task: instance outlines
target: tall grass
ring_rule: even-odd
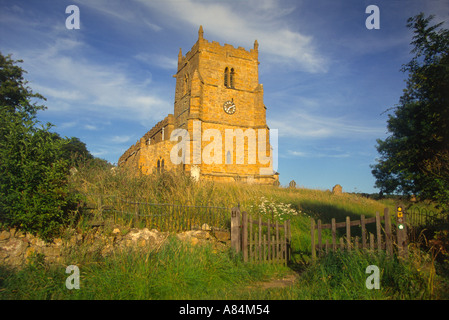
[[[295,291],[293,297],[300,299],[391,299],[404,300],[437,299],[448,299],[447,279],[443,277],[434,277],[432,270],[433,265],[428,254],[418,251],[411,251],[408,260],[399,260],[396,256],[392,257],[385,254],[373,254],[354,251],[352,252],[341,252],[331,253],[320,259],[318,263],[310,266],[300,279],[298,286],[306,287],[308,290]],[[380,271],[380,289],[367,289],[365,283],[368,276],[366,269],[370,264],[378,267]]]
[[[68,253],[61,265],[47,265],[41,256],[35,256],[23,270],[13,270],[0,266],[0,299],[410,299],[449,298],[434,288],[441,279],[436,279],[427,254],[413,252],[413,256],[405,263],[386,256],[352,252],[331,253],[312,264],[310,260],[310,217],[329,223],[332,217],[342,222],[347,215],[354,219],[359,219],[360,215],[373,216],[377,210],[382,213],[385,206],[394,209],[394,203],[376,201],[350,194],[335,195],[328,191],[232,183],[217,183],[210,181],[194,181],[180,172],[167,172],[148,176],[120,168],[112,169],[87,164],[70,177],[71,190],[81,194],[86,202],[98,205],[105,204],[106,199],[115,197],[133,201],[233,207],[240,204],[241,209],[253,214],[261,214],[265,210],[280,220],[291,219],[293,261],[289,268],[276,265],[243,263],[228,249],[219,251],[212,245],[191,246],[172,237],[161,247],[147,251],[129,249],[104,257],[97,251],[82,247]],[[295,285],[284,288],[264,288],[256,284],[294,272],[298,272],[298,280]],[[80,290],[68,290],[65,286],[65,266],[75,264],[81,269]],[[381,271],[381,290],[369,290],[364,286],[367,276],[365,272],[367,265],[377,265]],[[77,229],[90,218],[82,215]]]
[[[212,245],[194,246],[171,237],[161,248],[145,252],[137,249],[128,249],[104,258],[92,258],[77,260],[77,264],[80,269],[80,289],[69,290],[65,286],[65,265],[47,265],[38,257],[27,265],[23,270],[14,272],[5,268],[0,268],[0,299],[55,299],[122,300],[136,299],[140,300],[215,299],[264,299],[294,300],[325,299],[396,299],[400,300],[429,299],[449,299],[448,292],[444,290],[444,284],[433,287],[430,282],[432,276],[429,257],[417,252],[411,253],[410,259],[406,262],[382,254],[361,252],[342,252],[330,253],[313,264],[308,265],[297,277],[296,283],[286,287],[267,287],[260,284],[274,278],[281,278],[292,272],[289,268],[279,265],[242,263],[240,259],[229,250],[217,250]],[[380,289],[367,289],[366,284],[367,274],[366,269],[370,264],[380,268]],[[437,277],[436,283],[443,281]]]
[[[150,175],[146,175],[124,168],[116,168],[112,169],[95,166],[86,163],[76,174],[71,176],[70,184],[72,190],[82,195],[87,203],[91,203],[99,207],[105,204],[111,203],[112,199],[121,199],[151,203],[170,203],[186,205],[211,205],[231,208],[240,205],[241,209],[256,215],[261,212],[256,210],[264,200],[274,205],[284,204],[305,216],[311,216],[322,219],[324,223],[328,223],[329,217],[334,217],[338,220],[344,220],[346,216],[357,218],[362,214],[369,216],[374,216],[376,211],[383,212],[384,205],[376,201],[350,194],[334,195],[329,191],[315,190],[300,188],[285,188],[266,185],[252,185],[241,183],[219,183],[211,181],[195,181],[180,171],[173,171]]]
[[[193,246],[174,237],[170,237],[166,243],[158,249],[146,252],[136,249],[127,249],[102,259],[77,260],[80,271],[80,289],[68,290],[65,286],[65,280],[67,276],[64,266],[49,266],[42,263],[31,263],[24,269],[17,272],[12,272],[0,267],[0,299],[93,299],[98,300],[123,299],[232,299],[243,297],[248,297],[247,286],[254,282],[281,276],[290,271],[283,265],[245,264],[229,250],[217,250],[211,245]]]
[[[187,205],[206,205],[221,206],[230,208],[239,205],[241,209],[247,211],[253,215],[262,214],[265,210],[270,219],[276,217],[282,220],[291,219],[293,251],[295,261],[307,263],[310,255],[310,217],[317,219],[322,219],[323,223],[330,223],[330,218],[334,217],[339,221],[344,221],[345,217],[349,215],[353,219],[359,219],[360,215],[374,216],[376,211],[383,212],[384,204],[359,196],[351,194],[336,195],[329,191],[300,188],[285,188],[266,185],[252,185],[241,183],[219,183],[211,181],[203,181],[195,182],[183,173],[178,171],[164,172],[152,175],[146,175],[123,168],[110,169],[87,164],[79,169],[78,173],[71,177],[72,188],[83,195],[87,202],[99,205],[113,197],[133,201],[182,204]],[[130,221],[125,219],[120,223],[131,225]],[[323,237],[329,236],[324,232]],[[101,211],[95,214],[103,214]]]

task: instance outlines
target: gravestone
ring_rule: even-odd
[[[334,186],[332,190],[332,193],[336,195],[341,195],[343,193],[342,188],[342,186],[338,184]]]
[[[200,177],[200,167],[196,165],[193,165],[191,169],[191,177],[192,177],[194,181],[199,181]]]

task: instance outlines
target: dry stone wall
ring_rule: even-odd
[[[116,250],[120,250],[128,248],[141,248],[145,250],[158,249],[170,235],[168,232],[160,232],[154,229],[150,230],[146,228],[140,229],[130,229],[126,233],[119,227],[115,227],[112,231],[106,232],[101,228],[95,228],[83,233],[79,233],[74,230],[67,230],[66,236],[54,239],[52,243],[47,243],[33,235],[12,229],[0,231],[0,265],[15,267],[20,267],[24,265],[34,256],[38,254],[43,255],[47,263],[63,263],[68,253],[74,250],[85,250],[89,253],[96,252],[104,256],[112,253]],[[192,230],[176,234],[177,238],[183,241],[186,241],[192,245],[197,245],[203,243],[212,242],[218,246],[225,246],[230,240],[230,233],[222,231],[212,231],[207,225],[203,225],[201,230]]]

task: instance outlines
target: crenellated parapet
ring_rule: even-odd
[[[259,45],[257,40],[255,40],[253,49],[248,50],[240,46],[236,48],[235,46],[226,43],[223,45],[216,41],[209,41],[203,37],[203,31],[202,26],[200,26],[199,33],[198,41],[193,45],[190,51],[183,56],[180,48],[178,55],[178,72],[192,59],[194,55],[203,51],[207,51],[214,54],[225,54],[229,57],[231,57],[248,60],[253,60],[258,61],[258,51]]]

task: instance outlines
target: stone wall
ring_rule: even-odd
[[[94,228],[82,234],[78,233],[73,230],[67,230],[66,236],[54,239],[52,243],[47,243],[40,239],[28,233],[21,232],[14,229],[0,231],[0,265],[16,267],[20,267],[27,263],[34,255],[40,254],[44,256],[47,263],[64,263],[67,258],[67,254],[74,250],[86,250],[87,253],[97,252],[105,256],[117,250],[133,247],[141,248],[150,250],[159,247],[169,237],[169,232],[160,232],[154,229],[149,231],[147,228],[139,229],[130,229],[125,233],[120,227],[116,227],[110,232],[106,232],[101,228]],[[230,233],[222,231],[212,231],[207,225],[203,225],[201,230],[193,230],[180,233],[176,235],[180,240],[187,241],[192,245],[196,245],[207,242],[213,241],[214,245],[222,246],[226,246],[230,239]]]
[[[141,161],[141,155],[140,151],[148,146],[155,145],[161,142],[165,141],[169,141],[171,133],[174,129],[173,115],[169,113],[169,115],[159,122],[143,136],[133,145],[125,151],[123,155],[119,158],[118,165],[126,165],[131,167],[138,168]]]
[[[8,230],[4,230],[0,232],[0,264],[15,266],[19,266],[26,262],[33,254],[43,254],[48,262],[59,262],[61,257],[63,246],[75,246],[82,240],[82,236],[75,236],[66,243],[60,238],[54,240],[54,242],[50,244],[28,233],[24,233],[15,229]]]
[[[139,153],[139,157],[138,168],[145,174],[150,174],[157,170],[157,163],[159,160],[161,170],[171,170],[176,167],[171,160],[170,154],[173,148],[176,146],[177,142],[168,140],[164,140],[164,141],[150,145],[149,145],[144,148],[140,149]],[[163,160],[163,166],[161,165]]]

